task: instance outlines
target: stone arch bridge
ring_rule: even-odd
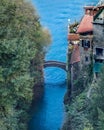
[[[45,61],[43,66],[45,67],[43,68],[50,67],[58,67],[66,71],[67,71],[66,67],[66,63],[58,61],[53,61],[49,60],[51,61]]]

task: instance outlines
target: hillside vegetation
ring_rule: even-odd
[[[68,115],[66,120],[67,120],[65,124],[64,125],[63,130],[104,130],[104,100],[103,102],[104,96],[104,69],[103,67],[102,72],[97,80],[92,82],[93,83],[88,83],[88,85],[86,85],[85,90],[80,93],[69,103],[66,106],[67,115]]]
[[[45,52],[49,42],[50,42],[50,35],[48,30],[42,27],[39,21],[39,17],[36,12],[36,11],[30,3],[24,0],[0,0],[0,129],[3,130],[26,130],[27,128],[27,123],[29,119],[28,115],[28,111],[30,107],[33,97],[33,86],[41,82],[42,82],[43,78],[42,71],[42,65]]]

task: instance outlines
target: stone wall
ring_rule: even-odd
[[[94,37],[93,35],[94,46],[99,47],[103,47],[104,49],[104,25],[96,24],[94,24],[93,28],[94,26],[94,35],[93,33]]]

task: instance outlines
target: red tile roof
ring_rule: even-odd
[[[84,16],[81,21],[77,30],[77,33],[84,33],[93,31],[93,23],[92,25],[93,20],[93,16],[88,15],[84,15]]]
[[[68,36],[68,40],[73,41],[79,40],[79,34],[69,34]]]
[[[80,61],[80,52],[78,44],[74,44],[73,47],[74,45],[73,51],[71,57],[70,64],[72,64]]]

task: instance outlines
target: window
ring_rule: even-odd
[[[85,62],[88,62],[89,60],[88,56],[85,56]]]
[[[101,48],[96,48],[96,55],[99,56],[103,56],[103,49]]]
[[[95,59],[95,63],[103,63],[103,60],[99,59]]]
[[[82,40],[82,47],[86,48],[90,48],[90,41],[88,40]]]

